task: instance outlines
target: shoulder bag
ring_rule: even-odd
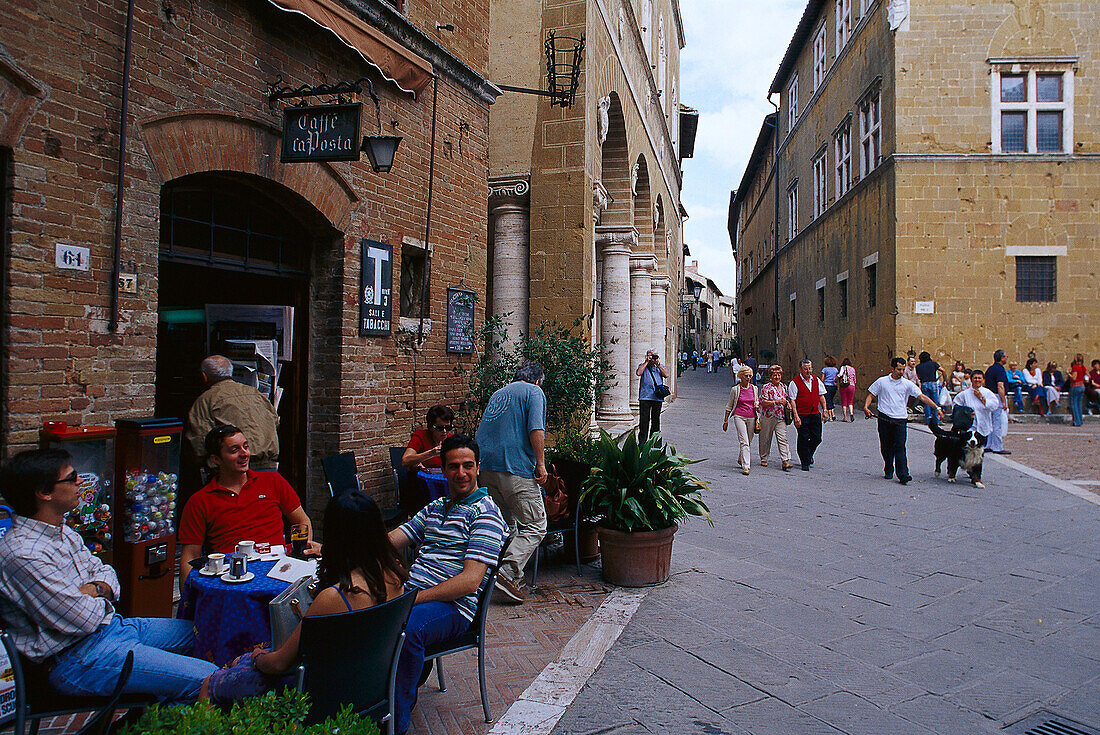
[[[654,394],[657,399],[662,400],[668,396],[671,392],[670,388],[662,382],[660,383],[657,382],[659,376],[659,372],[658,375],[654,377]],[[652,370],[653,366],[651,365],[649,369]]]
[[[551,465],[546,482],[543,489],[544,493],[544,503],[548,523],[560,523],[568,520],[570,515],[568,495],[565,490],[564,480],[557,474],[555,466]]]
[[[317,580],[310,575],[299,579],[269,602],[269,615],[272,633],[272,651],[280,648],[291,635],[304,616],[318,591],[316,587]]]
[[[842,366],[839,371],[837,378],[837,383],[843,387],[847,387],[850,383],[849,374],[846,366]]]

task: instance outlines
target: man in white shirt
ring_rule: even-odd
[[[970,373],[971,387],[959,392],[954,399],[954,405],[965,406],[973,410],[975,418],[974,428],[981,435],[989,437],[993,430],[993,415],[995,410],[1001,406],[1001,400],[999,396],[984,386],[985,380],[983,371],[975,370]]]
[[[890,480],[896,472],[898,482],[905,486],[912,479],[908,469],[905,445],[907,426],[907,404],[910,397],[920,401],[931,407],[942,422],[944,414],[934,401],[924,394],[919,385],[905,378],[906,358],[895,357],[891,361],[891,374],[879,378],[869,387],[864,409],[866,417],[870,418],[874,415],[870,408],[872,399],[878,398],[878,429],[881,453],[885,464],[884,477]]]

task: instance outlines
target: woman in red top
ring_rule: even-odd
[[[1069,369],[1069,400],[1073,426],[1083,426],[1083,413],[1086,371],[1083,354],[1077,353]]]
[[[417,470],[425,468],[441,468],[439,453],[441,443],[450,434],[453,427],[454,413],[448,406],[434,405],[428,411],[426,417],[426,428],[414,430],[402,458],[402,463],[405,467]]]

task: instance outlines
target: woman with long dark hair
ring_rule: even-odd
[[[320,591],[307,609],[306,617],[360,610],[392,600],[401,594],[408,575],[395,548],[389,540],[380,510],[372,497],[360,492],[346,492],[330,500],[324,515],[324,542],[318,575]],[[241,656],[230,666],[211,674],[203,684],[202,697],[225,703],[260,694],[275,688],[293,684],[291,672],[297,662],[300,631],[300,624],[280,648],[272,651],[256,651]]]

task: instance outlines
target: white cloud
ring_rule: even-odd
[[[738,186],[765,115],[774,110],[767,100],[767,91],[806,4],[806,0],[681,0],[681,11],[685,27],[686,45],[681,57],[681,100],[701,111],[694,158],[683,161],[685,173],[682,197],[690,218],[685,225],[685,239],[704,274],[712,278],[726,294],[733,295],[736,279],[727,227],[729,193]]]

